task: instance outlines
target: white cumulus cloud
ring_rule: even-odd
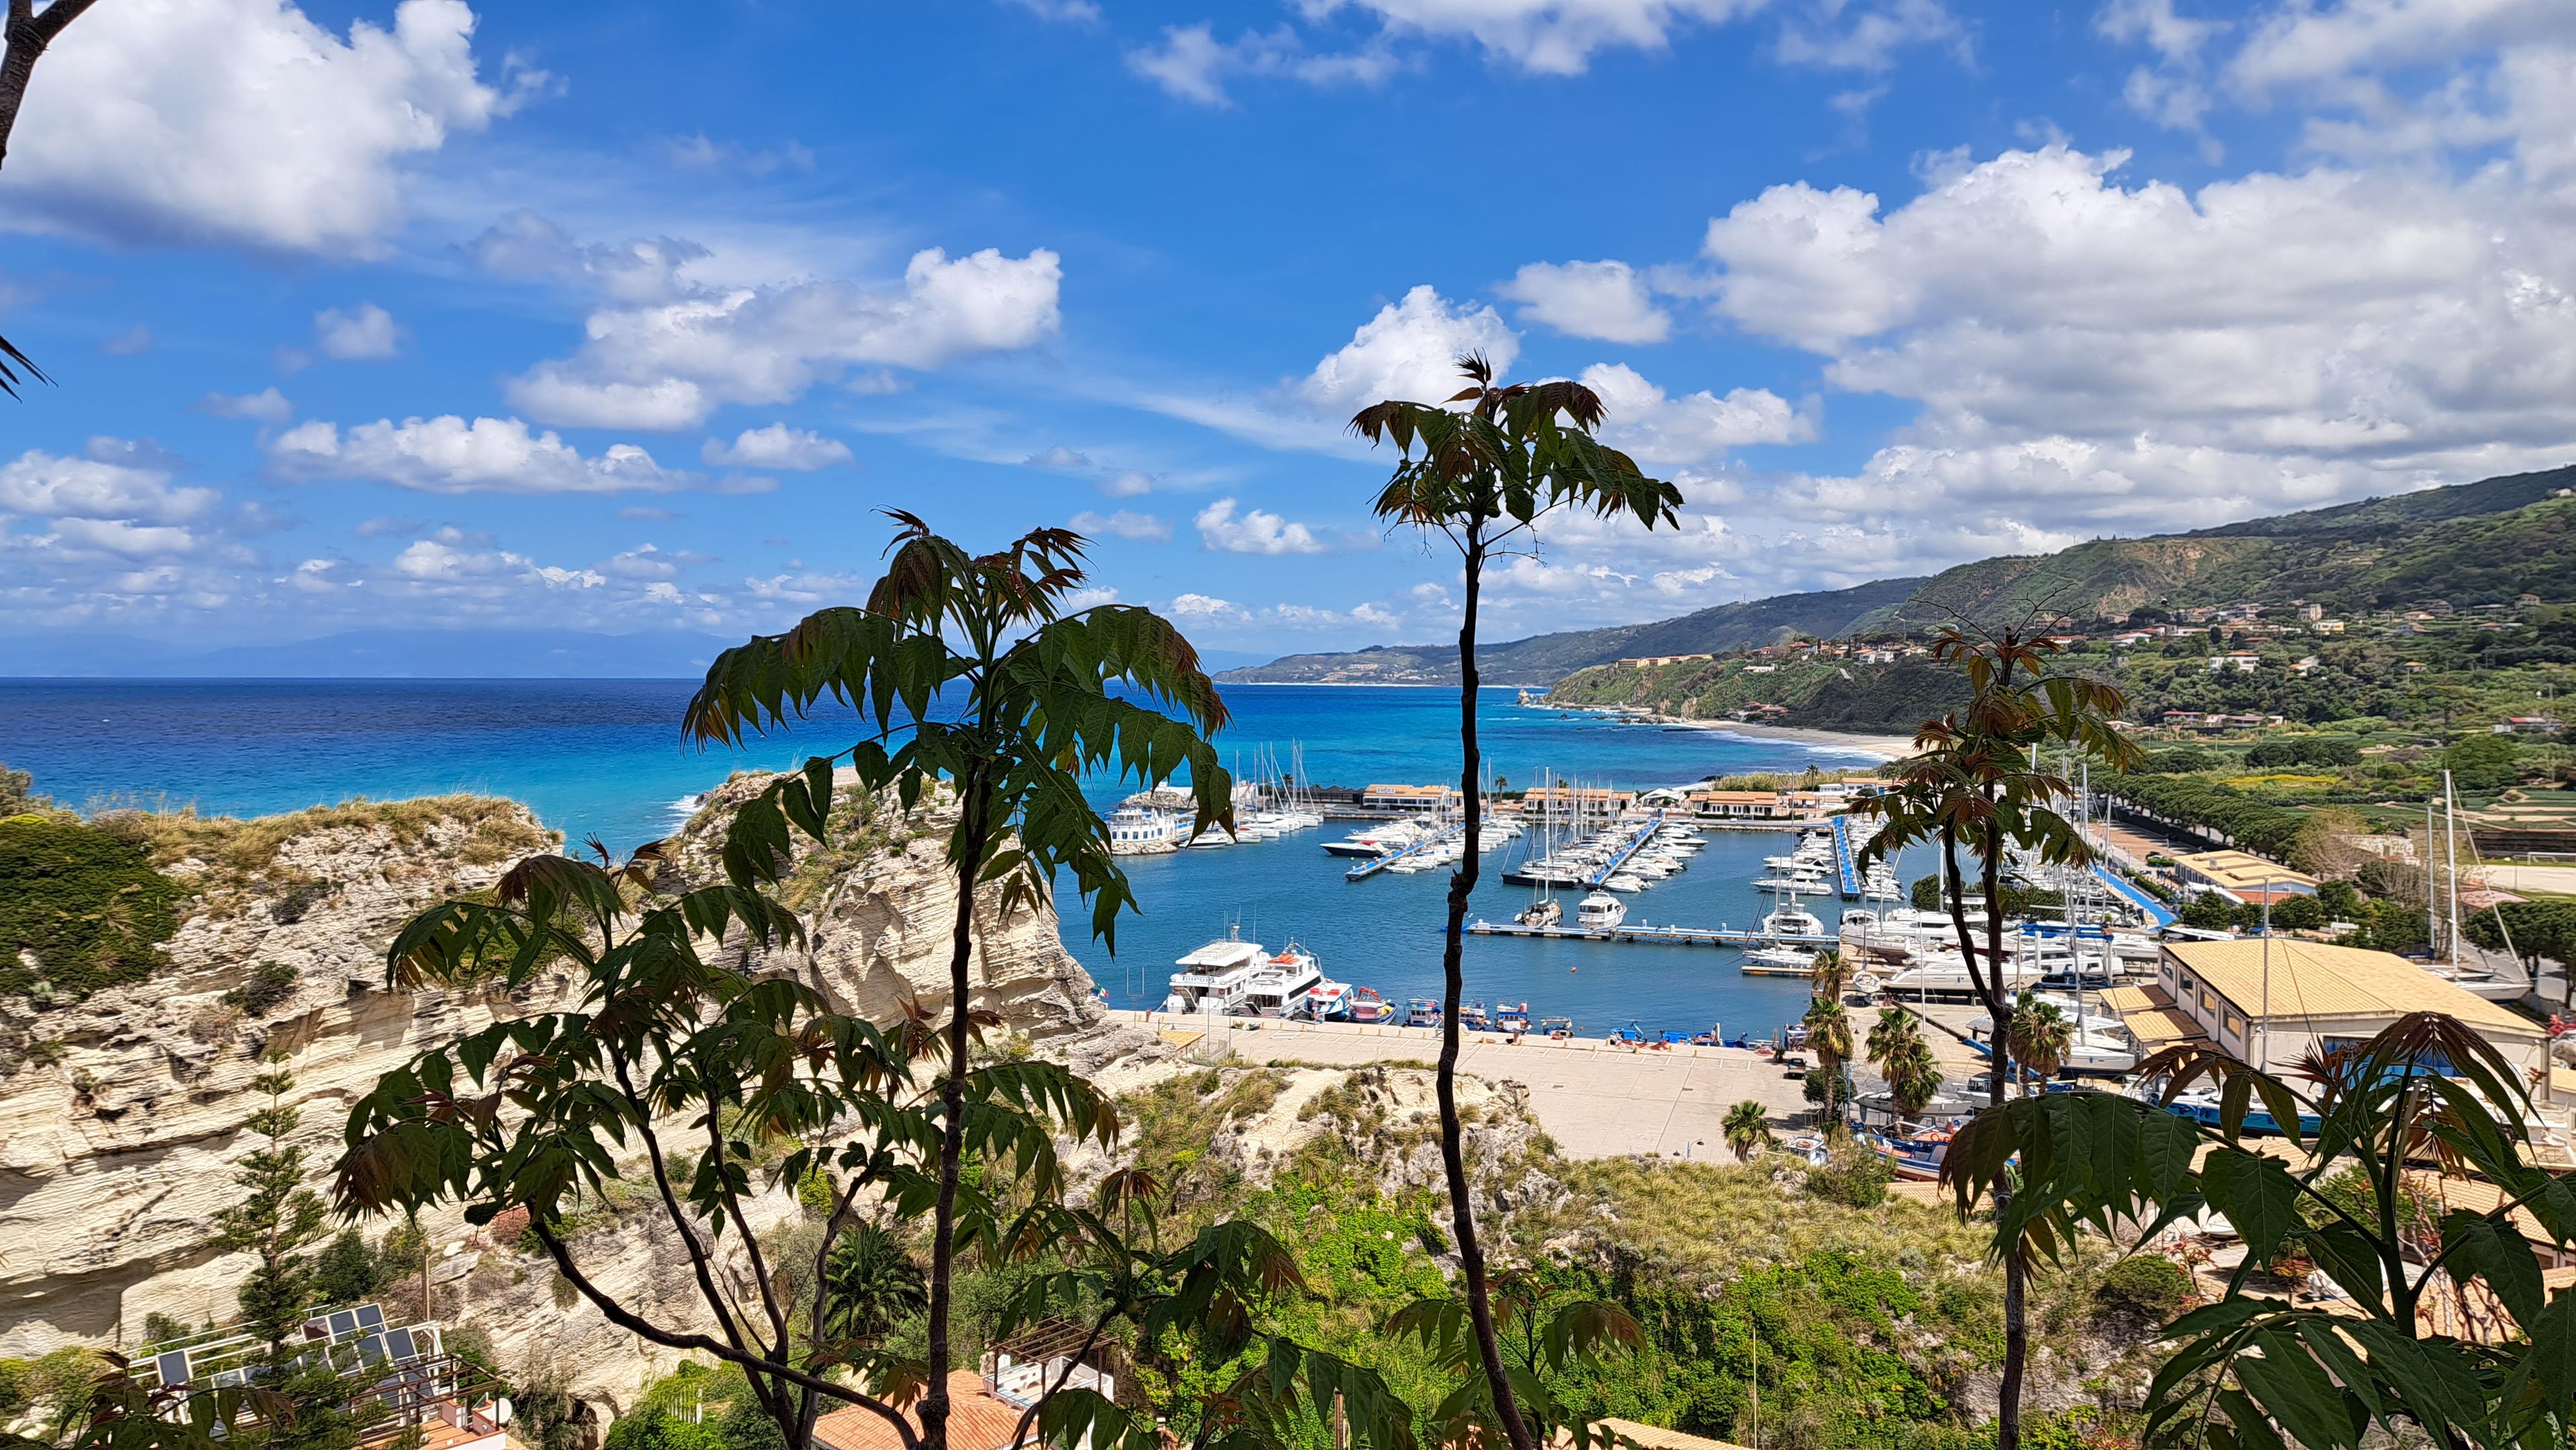
[[[1518,337],[1491,308],[1449,303],[1429,284],[1413,287],[1400,302],[1389,304],[1356,330],[1350,343],[1323,358],[1298,387],[1301,397],[1312,406],[1328,412],[1356,409],[1389,397],[1434,403],[1459,391],[1464,382],[1456,363],[1461,354],[1481,351],[1500,373],[1507,372],[1518,351]]]
[[[1626,365],[1596,364],[1583,372],[1578,380],[1598,394],[1605,405],[1602,438],[1648,464],[1679,464],[1706,461],[1730,449],[1752,444],[1804,442],[1815,437],[1814,421],[1768,390],[1735,388],[1721,398],[1706,389],[1675,398]]]
[[[393,357],[399,351],[400,337],[396,322],[386,310],[371,302],[349,310],[329,309],[317,314],[314,320],[316,345],[323,355],[338,360],[379,360]]]
[[[670,491],[703,483],[699,475],[663,469],[642,447],[621,443],[587,457],[552,432],[535,432],[522,420],[447,416],[356,424],[343,431],[331,422],[315,420],[286,431],[268,444],[270,467],[287,477],[364,479],[432,493],[610,493],[626,491]]]
[[[805,471],[852,462],[854,455],[846,444],[813,431],[796,429],[783,422],[741,432],[730,445],[711,438],[702,448],[702,459],[709,464]]]
[[[1289,521],[1273,513],[1253,507],[1237,514],[1237,500],[1229,496],[1215,501],[1197,513],[1194,521],[1204,548],[1215,551],[1256,555],[1318,554],[1328,551],[1306,524]]]
[[[17,127],[0,191],[0,225],[91,234],[122,242],[233,243],[262,249],[332,254],[371,253],[402,218],[406,162],[441,148],[452,134],[481,130],[544,85],[544,76],[524,72],[494,84],[482,74],[471,44],[477,17],[462,0],[401,0],[388,27],[370,18],[353,21],[345,36],[317,23],[293,0],[114,0],[81,16],[47,52],[35,82],[38,96]]]
[[[1565,335],[1633,345],[1663,342],[1669,335],[1671,318],[1656,305],[1644,278],[1627,263],[1616,261],[1556,263],[1533,263],[1521,267],[1511,282],[1498,289],[1501,296],[1522,303],[1522,319]]]
[[[606,307],[589,316],[584,346],[570,358],[546,361],[507,384],[512,405],[542,421],[575,426],[676,430],[700,426],[719,406],[783,404],[852,367],[874,365],[931,370],[968,355],[1026,349],[1053,335],[1059,325],[1060,258],[1043,247],[1015,260],[992,248],[952,259],[935,247],[914,254],[898,287],[817,280],[689,294],[652,305]]]

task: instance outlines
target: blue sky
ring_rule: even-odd
[[[947,6],[102,0],[45,57],[0,179],[0,326],[62,382],[0,409],[0,631],[243,644],[381,626],[747,633],[861,593],[896,504],[978,544],[1045,522],[1093,532],[1099,595],[1171,609],[1212,648],[1267,652],[1437,638],[1455,629],[1455,559],[1366,517],[1383,465],[1339,426],[1378,395],[1446,396],[1450,354],[1481,346],[1523,376],[1583,376],[1611,401],[1610,436],[1685,489],[1684,526],[1654,534],[1567,518],[1494,581],[1491,635],[1624,621],[2118,534],[2155,532],[2576,460],[2576,11],[2559,0],[2117,0],[2048,6],[1946,0],[960,0]]]

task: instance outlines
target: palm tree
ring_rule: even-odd
[[[2011,1056],[2021,1062],[2031,1075],[2043,1083],[2054,1078],[2070,1053],[2073,1043],[2073,1023],[2053,1004],[2035,1002],[2030,993],[2021,993],[2011,1029]]]
[[[1839,1136],[1845,1130],[1844,1111],[1848,1098],[1844,1087],[1846,1066],[1853,1056],[1854,1044],[1848,1014],[1838,1000],[1819,996],[1812,1000],[1801,1022],[1807,1033],[1807,1044],[1817,1057],[1817,1066],[1809,1078],[1811,1086],[1820,1079],[1824,1085],[1820,1103],[1828,1133]],[[1810,1100],[1818,1100],[1812,1090]]]
[[[1092,905],[1092,932],[1112,945],[1117,912],[1136,903],[1110,846],[1108,828],[1081,792],[1086,773],[1138,778],[1149,789],[1187,769],[1195,800],[1194,832],[1232,827],[1231,778],[1206,740],[1228,716],[1192,645],[1167,621],[1140,606],[1104,605],[1065,615],[1059,605],[1084,586],[1084,537],[1067,529],[1035,529],[999,552],[974,557],[907,512],[887,510],[898,526],[887,568],[863,608],[826,608],[779,636],[759,637],[718,657],[686,711],[685,732],[699,741],[738,745],[746,733],[788,726],[825,698],[856,706],[867,735],[843,753],[813,760],[741,810],[762,813],[774,850],[785,854],[790,820],[820,840],[830,823],[798,782],[819,780],[824,801],[835,762],[845,757],[868,790],[893,790],[907,809],[944,782],[958,809],[945,854],[955,883],[936,1182],[931,1198],[926,1385],[920,1408],[924,1444],[946,1450],[951,1312],[971,1035],[981,1027],[970,998],[978,900],[997,882],[1001,912],[1047,904],[1060,869]],[[1150,703],[1175,705],[1186,719],[1161,715]],[[1127,686],[1143,699],[1112,693],[1113,683]]]
[[[1676,521],[1680,492],[1668,482],[1647,478],[1628,455],[1600,443],[1595,435],[1607,411],[1597,393],[1569,380],[1499,386],[1488,360],[1472,353],[1457,360],[1470,385],[1440,405],[1387,399],[1357,413],[1349,426],[1373,443],[1393,441],[1401,455],[1373,508],[1387,522],[1444,533],[1462,556],[1464,601],[1459,636],[1461,773],[1464,849],[1448,891],[1444,954],[1443,1043],[1436,1077],[1442,1152],[1453,1229],[1476,1347],[1498,1417],[1514,1450],[1538,1450],[1535,1439],[1518,1409],[1494,1325],[1483,1252],[1474,1223],[1455,1088],[1465,920],[1480,871],[1482,837],[1481,756],[1477,733],[1478,677],[1475,650],[1485,564],[1547,511],[1572,505],[1604,518],[1626,516],[1647,526]]]
[[[1755,1153],[1774,1145],[1775,1139],[1770,1127],[1767,1111],[1760,1102],[1745,1099],[1732,1106],[1721,1121],[1724,1139],[1739,1161],[1749,1161]]]
[[[1844,959],[1838,949],[1829,948],[1816,953],[1811,975],[1812,995],[1821,1000],[1840,1000],[1853,975],[1851,964]]]
[[[1882,818],[1883,826],[1859,855],[1864,867],[1916,842],[1937,841],[1944,890],[1959,945],[1978,995],[1995,1025],[1990,1107],[2001,1107],[2012,1051],[2013,997],[1996,966],[2004,960],[2003,869],[2017,847],[2049,865],[2090,865],[2095,853],[2051,803],[2074,793],[2069,782],[2036,766],[2037,752],[2045,744],[2072,747],[2121,769],[2137,763],[2143,752],[2111,725],[2127,701],[2116,687],[2086,678],[2048,674],[2045,661],[2057,646],[2035,629],[1973,633],[1955,625],[1943,628],[1932,647],[1933,660],[1960,669],[1970,692],[1966,705],[1917,727],[1916,752],[1898,765],[1896,788],[1864,800],[1857,809]],[[2021,1388],[2027,1361],[2026,1256],[2018,1252],[2005,1255],[2005,1344],[1997,1422],[1997,1450],[2019,1450]],[[1960,855],[1963,844],[1977,860],[1988,925],[1982,946],[1969,927]],[[1998,1183],[1993,1191],[2008,1200],[2009,1185]]]
[[[840,1340],[875,1341],[890,1332],[908,1316],[926,1307],[927,1296],[922,1273],[901,1241],[878,1225],[863,1223],[840,1235],[829,1251],[823,1289],[826,1301],[824,1324],[826,1333]]]
[[[1886,1067],[1893,1104],[1899,1114],[1909,1118],[1919,1116],[1938,1094],[1944,1079],[1928,1042],[1918,1035]]]

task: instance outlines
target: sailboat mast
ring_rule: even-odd
[[[2457,872],[2457,847],[2456,804],[2451,771],[2446,768],[2443,774],[2446,864],[2449,878],[2447,900],[2449,922],[2448,949],[2447,956],[2453,964],[2457,965],[2460,929]]]

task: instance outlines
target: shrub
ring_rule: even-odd
[[[2184,1268],[2162,1255],[2142,1253],[2121,1259],[2105,1270],[2093,1293],[2098,1301],[2111,1310],[2162,1319],[2188,1302],[2195,1292],[2194,1281]]]
[[[717,1427],[724,1450],[786,1450],[785,1438],[775,1421],[765,1414],[750,1396],[745,1395],[736,1399]]]
[[[65,817],[22,815],[0,819],[0,992],[28,997],[40,1006],[77,1001],[100,989],[147,980],[160,962],[158,947],[175,933],[185,888],[153,869],[146,849]]]
[[[388,1281],[380,1262],[357,1229],[348,1227],[317,1254],[312,1268],[312,1287],[323,1305],[344,1305],[368,1299],[379,1293]]]
[[[1872,1208],[1886,1202],[1888,1185],[1894,1176],[1892,1166],[1878,1153],[1845,1142],[1831,1149],[1824,1164],[1812,1165],[1806,1170],[1805,1186],[1808,1193],[1855,1208]]]
[[[262,1017],[293,995],[297,979],[295,969],[276,962],[264,960],[255,964],[247,982],[223,994],[222,1001],[254,1019]]]

